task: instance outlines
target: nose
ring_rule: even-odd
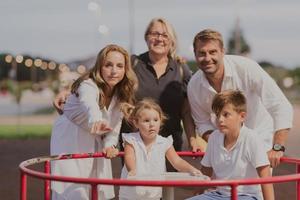
[[[216,118],[218,123],[219,123],[223,122],[223,118],[224,119],[221,115]]]
[[[206,61],[210,61],[211,57],[209,54],[206,54],[204,57],[205,62]]]
[[[113,66],[111,70],[111,74],[115,74],[117,71],[117,67],[115,66]]]

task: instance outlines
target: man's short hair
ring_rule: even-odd
[[[225,90],[215,95],[214,99],[213,97],[212,108],[213,112],[218,116],[224,107],[229,104],[232,104],[235,111],[239,113],[242,112],[246,112],[247,110],[246,102],[246,98],[241,91],[237,90]]]
[[[196,35],[193,42],[194,52],[195,52],[196,43],[197,41],[201,41],[205,42],[211,40],[215,40],[219,42],[221,50],[222,49],[224,48],[224,44],[223,39],[221,33],[215,30],[211,29],[204,29],[204,30],[196,34]]]

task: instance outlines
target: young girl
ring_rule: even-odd
[[[153,100],[145,99],[137,103],[137,104],[133,109],[129,117],[129,119],[138,130],[139,131],[127,134],[122,134],[124,143],[125,161],[125,165],[122,170],[121,178],[127,178],[128,176],[139,175],[160,175],[166,171],[165,160],[165,156],[178,171],[185,172],[189,172],[193,174],[201,174],[201,172],[179,157],[174,149],[172,137],[165,138],[159,135],[158,134],[162,124],[166,118],[161,109]],[[162,196],[161,188],[149,187],[135,187],[121,186],[119,196],[121,200],[156,199],[160,199]]]
[[[51,155],[78,153],[99,152],[103,151],[109,159],[114,157],[119,153],[115,146],[118,142],[119,132],[123,115],[120,109],[120,103],[132,103],[135,89],[137,84],[135,75],[131,68],[130,60],[127,51],[116,45],[108,45],[99,52],[95,66],[87,73],[76,80],[72,86],[71,94],[68,98],[64,107],[64,112],[56,121],[53,127],[51,139]],[[89,159],[79,159],[65,160],[52,162],[52,171],[53,175],[57,175],[77,177],[91,177],[112,178],[111,160],[103,158],[97,159],[87,158]],[[52,199],[58,200],[62,199],[75,200],[81,200],[90,199],[90,186],[88,185],[58,182],[53,182],[52,187]],[[109,199],[114,198],[113,186],[108,186],[100,185],[98,195],[100,199]]]

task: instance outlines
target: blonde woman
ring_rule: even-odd
[[[113,158],[118,154],[118,150],[114,147],[117,145],[123,114],[120,109],[120,103],[133,103],[134,91],[137,85],[137,80],[135,75],[131,68],[130,59],[126,50],[116,45],[109,45],[104,48],[99,53],[94,67],[87,73],[76,80],[72,86],[71,94],[68,98],[64,107],[63,113],[56,121],[53,127],[51,139],[51,155],[76,153],[99,152],[103,151],[107,158]],[[112,178],[111,160],[105,158],[95,159],[90,158],[88,159],[80,159],[56,161],[51,164],[53,175],[57,175],[79,177]],[[52,185],[52,199],[58,200],[63,199],[81,199],[90,199],[90,186],[70,183],[54,182]],[[114,198],[114,193],[113,186],[108,186],[100,185],[98,193],[99,199],[110,199]]]
[[[181,121],[182,121],[188,140],[192,150],[196,151],[197,147],[204,151],[206,143],[201,146],[195,142],[195,128],[187,99],[186,90],[191,74],[189,67],[176,55],[177,45],[177,38],[174,30],[171,24],[166,20],[162,18],[154,18],[149,23],[145,31],[144,38],[148,47],[148,51],[137,56],[133,54],[132,59],[135,72],[139,81],[139,86],[136,95],[137,100],[141,100],[144,98],[151,98],[156,100],[159,104],[163,111],[168,117],[160,132],[161,135],[165,137],[172,135],[174,142],[174,147],[176,151],[181,151],[183,142]],[[128,129],[122,128],[122,132],[132,132],[132,130]]]

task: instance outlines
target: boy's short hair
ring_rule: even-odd
[[[218,116],[224,107],[225,105],[232,104],[234,108],[235,111],[239,113],[242,112],[246,112],[247,110],[246,99],[242,92],[238,90],[225,90],[227,91],[223,91],[215,95],[214,99],[213,97],[212,108],[213,112]]]

